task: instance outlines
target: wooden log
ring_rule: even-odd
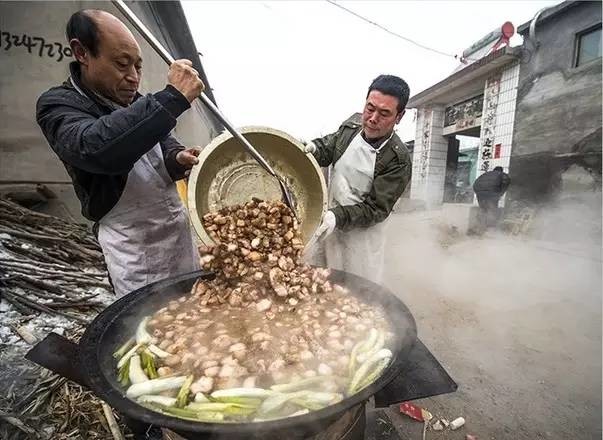
[[[88,249],[72,241],[72,240],[61,237],[57,237],[20,230],[18,227],[13,226],[12,228],[2,225],[0,228],[0,233],[5,233],[16,237],[34,240],[65,243],[66,247],[71,248],[71,252],[82,255],[86,255],[93,258],[98,259],[102,258],[102,254],[100,252]]]
[[[54,301],[47,305],[53,309],[74,308],[82,308],[86,309],[91,308],[103,307],[106,306],[102,303],[97,301],[91,301],[69,302],[58,302]]]
[[[25,305],[20,301],[16,298],[10,295],[5,288],[4,291],[0,291],[0,298],[4,298],[8,302],[18,311],[22,314],[27,316],[35,314],[35,310]]]
[[[34,295],[42,299],[50,299],[64,301],[68,299],[68,298],[63,297],[47,291],[38,288],[30,284],[26,281],[18,278],[17,274],[12,282],[14,286],[22,288],[26,292]]]
[[[58,237],[53,237],[51,236],[26,232],[15,229],[15,227],[11,228],[5,226],[1,226],[0,229],[0,233],[4,233],[12,235],[16,237],[34,240],[48,241],[55,242],[64,242],[65,239]]]
[[[81,317],[57,310],[54,310],[46,305],[40,304],[36,302],[31,300],[25,296],[13,291],[9,293],[7,292],[3,293],[9,297],[16,297],[21,302],[33,309],[42,312],[50,314],[55,314],[60,315],[65,317],[85,324],[89,324],[89,321]]]
[[[50,264],[58,264],[65,267],[65,261],[61,260],[41,251],[31,247],[27,249],[23,248],[19,245],[10,241],[4,241],[0,240],[6,248],[20,256],[37,259],[36,261],[41,260]]]
[[[74,271],[74,267],[61,264],[48,263],[30,259],[27,260],[14,258],[4,258],[0,257],[0,263],[4,262],[11,263],[33,264],[34,263],[39,266],[43,266],[44,268],[55,269],[62,271]],[[85,273],[87,276],[100,277],[106,277],[106,274],[97,274],[87,272]],[[80,273],[79,267],[75,269]]]
[[[102,400],[101,404],[104,414],[110,429],[112,435],[114,440],[124,440],[123,436],[111,409],[108,404],[103,401]]]
[[[43,277],[46,279],[60,279],[69,280],[73,279],[81,282],[81,284],[99,287],[110,287],[108,283],[104,283],[95,278],[93,278],[84,272],[63,272],[65,271],[47,269],[42,267],[36,267],[32,266],[37,262],[25,263],[12,263],[14,262],[4,260],[0,258],[0,265],[10,269],[10,270],[23,273],[27,275],[37,276],[39,274],[49,275]]]
[[[58,295],[64,295],[64,291],[60,287],[42,280],[33,277],[25,274],[18,274],[18,278],[27,282],[43,290],[54,293]]]

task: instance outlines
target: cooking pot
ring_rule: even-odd
[[[188,439],[304,439],[319,433],[359,408],[374,394],[385,387],[399,375],[416,340],[416,323],[404,303],[389,290],[363,278],[347,273],[333,270],[329,280],[348,288],[351,294],[362,299],[366,303],[380,305],[384,310],[395,337],[390,348],[394,355],[389,366],[377,380],[359,392],[329,407],[303,415],[262,422],[230,423],[207,423],[185,420],[153,411],[126,397],[124,388],[117,382],[116,361],[111,354],[131,336],[142,317],[151,314],[172,300],[188,294],[192,286],[198,278],[212,279],[214,274],[202,271],[191,273],[157,282],[125,295],[101,312],[88,326],[78,345],[59,339],[58,334],[48,337],[33,348],[26,357],[89,388],[97,395],[120,413],[132,419],[170,429]]]

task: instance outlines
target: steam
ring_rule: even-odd
[[[555,432],[555,438],[571,438],[575,432],[601,432],[601,294],[602,288],[601,249],[601,191],[591,189],[559,198],[553,204],[535,209],[531,225],[526,234],[515,236],[500,232],[489,231],[482,237],[468,237],[460,227],[456,229],[443,210],[402,212],[404,207],[392,216],[388,228],[388,247],[386,251],[386,285],[406,303],[416,319],[419,336],[464,390],[461,395],[441,396],[447,411],[462,411],[457,414],[493,415],[504,406],[506,417],[517,422],[512,429],[532,433]],[[496,421],[483,430],[498,438],[507,436]],[[529,396],[529,403],[521,403]]]

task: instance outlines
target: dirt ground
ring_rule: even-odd
[[[456,393],[415,401],[437,416],[451,420],[462,415],[467,421],[465,427],[456,431],[427,431],[427,439],[464,439],[467,433],[482,439],[601,439],[601,291],[601,245],[600,232],[593,237],[564,238],[563,242],[512,237],[492,232],[481,238],[462,236],[446,239],[426,214],[393,214],[389,228],[388,270],[385,283],[404,300],[416,318],[419,336],[460,386]],[[389,414],[400,439],[421,439],[423,425],[389,410]]]

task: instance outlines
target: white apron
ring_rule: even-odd
[[[346,271],[363,277],[378,283],[382,281],[384,261],[385,236],[384,232],[385,221],[367,228],[357,228],[346,232],[336,229],[325,241],[325,246],[327,266],[332,268]],[[378,149],[374,148],[364,140],[360,132],[353,139],[344,153],[334,166],[331,173],[329,208],[361,203],[370,191],[373,182],[376,157],[381,148],[388,142],[389,138],[384,141]]]
[[[200,269],[199,256],[191,233],[189,220],[185,209],[178,195],[176,187],[166,169],[161,146],[157,144],[138,160],[128,175],[126,185],[118,202],[99,222],[98,240],[103,252],[116,295],[122,296],[152,282]],[[70,77],[70,82],[82,96],[87,96]],[[99,96],[111,107],[121,107]]]
[[[155,281],[199,269],[199,256],[194,244],[186,211],[177,193],[176,186],[170,177],[165,166],[161,148],[158,144],[136,162],[129,174],[125,188],[117,204],[99,222],[99,230],[98,239],[103,251],[108,269],[117,295],[121,296]]]

